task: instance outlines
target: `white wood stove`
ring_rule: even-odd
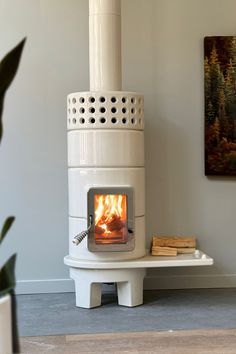
[[[122,91],[121,76],[121,7],[120,0],[89,0],[89,9],[90,91],[69,94],[67,103],[68,111],[68,139],[69,193],[69,255],[64,258],[64,263],[70,266],[70,277],[75,280],[76,298],[76,306],[90,308],[101,305],[101,284],[109,282],[117,283],[119,305],[130,306],[136,306],[143,303],[143,281],[147,267],[167,266],[212,264],[212,259],[199,252],[194,256],[184,255],[176,260],[160,257],[151,258],[146,256],[145,243],[145,179],[144,156],[144,103],[143,96],[139,93]]]

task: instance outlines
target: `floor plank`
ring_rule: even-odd
[[[25,337],[21,337],[21,348],[22,354],[40,354],[45,353],[56,354],[99,353],[110,353],[114,354],[123,353],[138,353],[149,354],[153,353],[164,354],[236,354],[236,329],[208,329],[206,330],[173,331],[151,332],[115,333],[93,334],[65,335],[59,336]]]

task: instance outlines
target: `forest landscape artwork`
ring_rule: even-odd
[[[208,176],[236,176],[236,36],[214,36],[204,38],[204,55],[205,111],[205,174]]]

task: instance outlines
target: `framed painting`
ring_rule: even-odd
[[[222,176],[236,176],[236,36],[214,36],[204,38],[204,74],[205,96],[205,174],[209,176],[217,175]]]

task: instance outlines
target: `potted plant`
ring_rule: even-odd
[[[15,268],[16,254],[13,254],[0,269],[0,353],[3,354],[19,353],[19,347],[16,316],[16,305],[14,287],[15,289]],[[24,38],[17,46],[4,57],[0,63],[0,144],[2,139],[3,131],[2,118],[3,106],[5,94],[11,83],[17,71],[25,41]],[[6,219],[0,232],[0,246],[11,226],[14,221],[14,217],[12,215]]]

